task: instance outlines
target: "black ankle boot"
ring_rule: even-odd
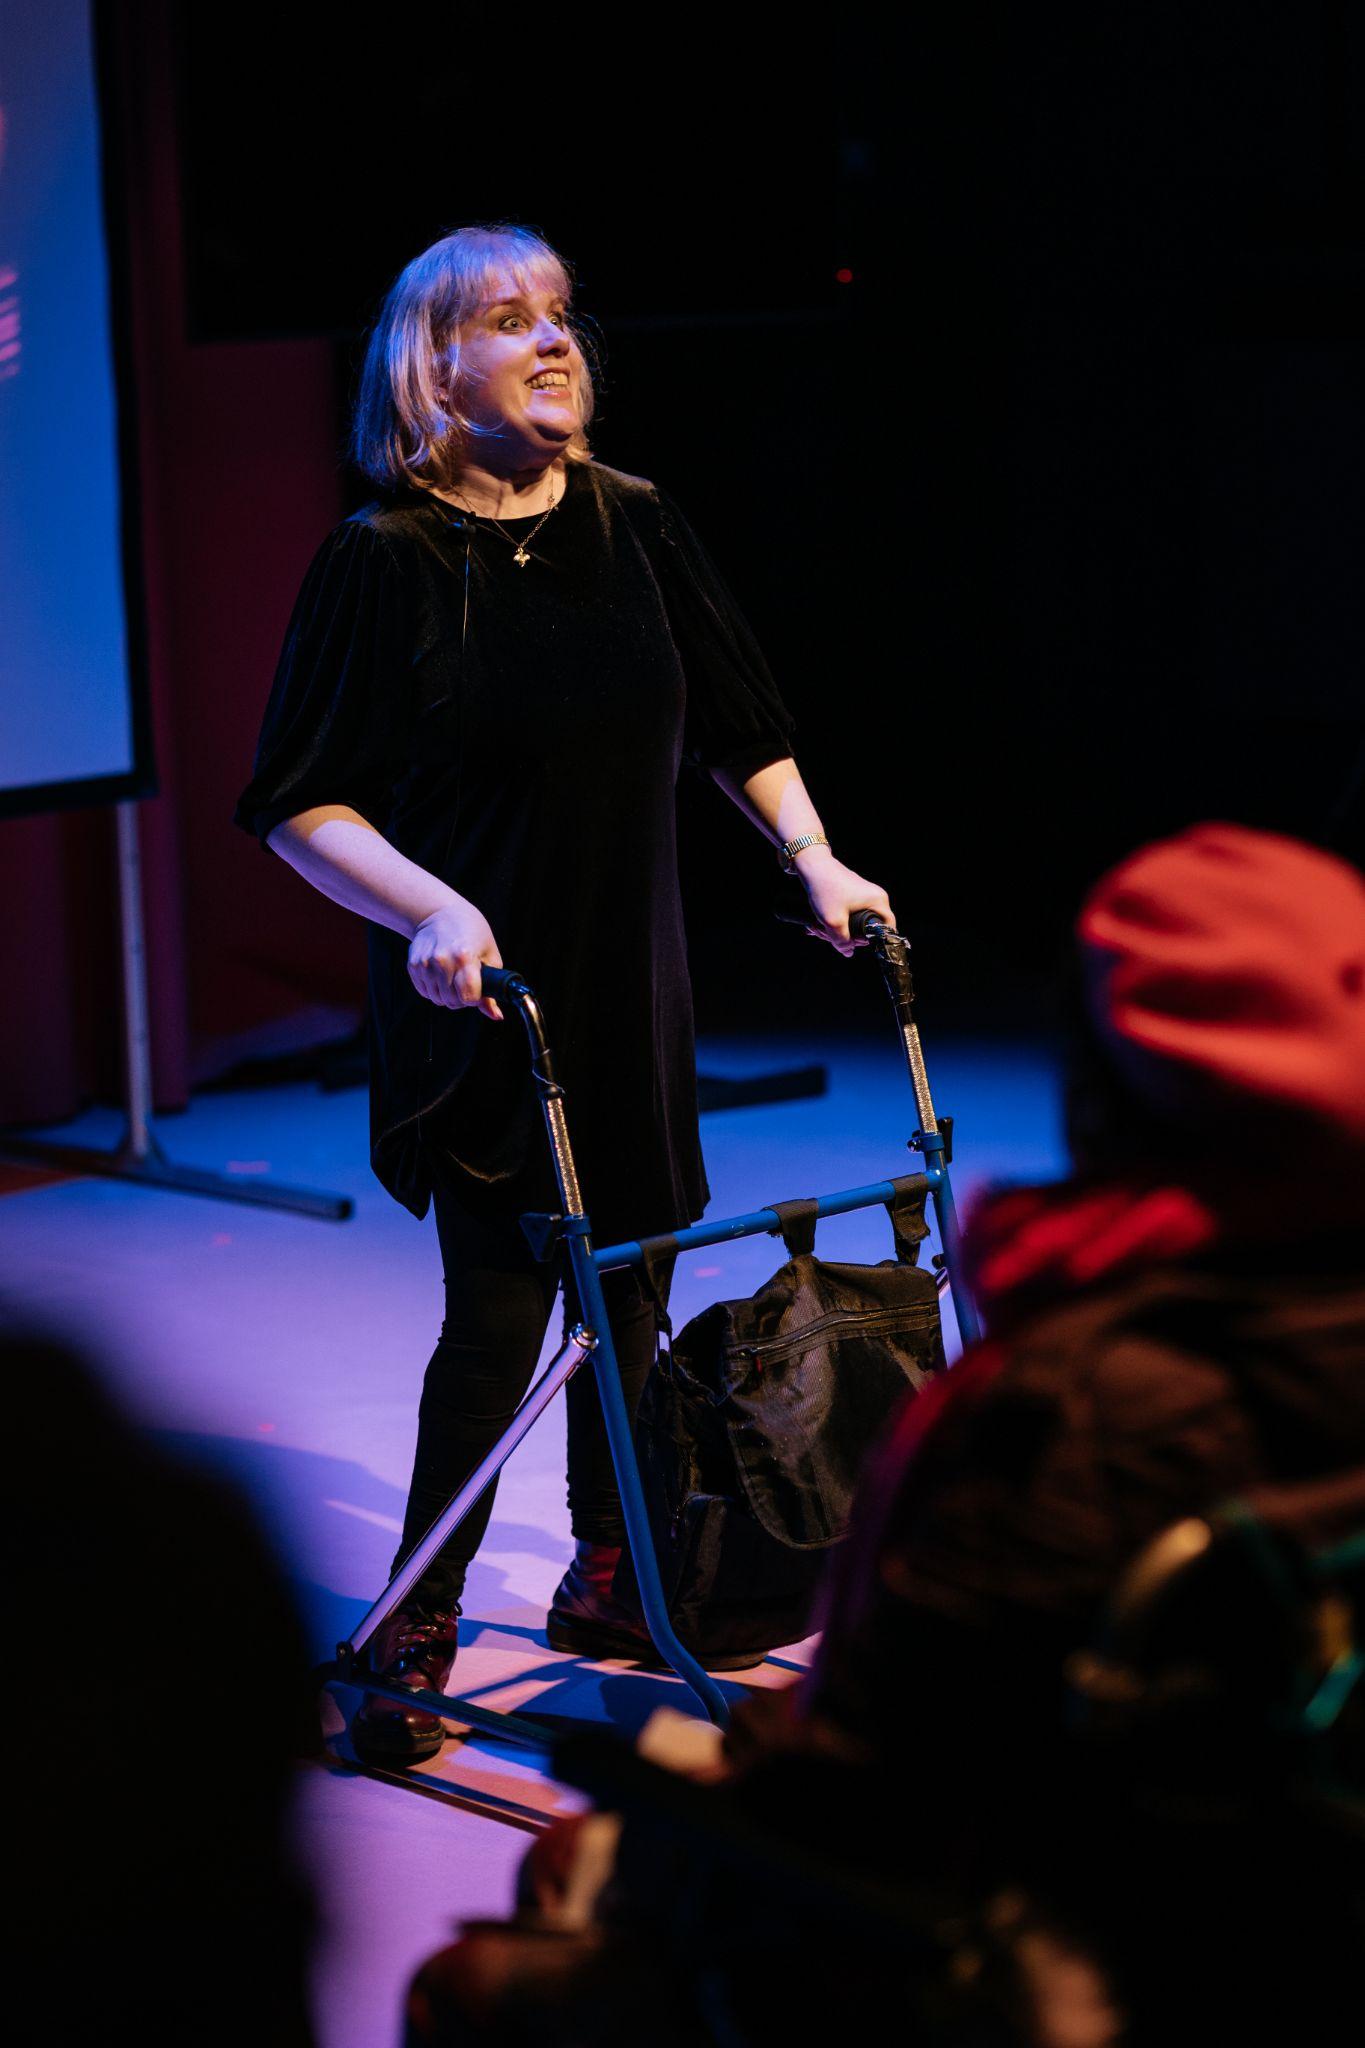
[[[377,1630],[366,1650],[366,1667],[374,1675],[401,1687],[446,1691],[457,1651],[457,1619],[461,1611],[458,1601],[437,1614],[421,1608],[400,1606]],[[416,1706],[408,1707],[369,1693],[351,1723],[351,1740],[357,1756],[364,1762],[402,1766],[424,1761],[438,1753],[445,1738],[442,1719]]]
[[[547,1617],[547,1641],[552,1649],[572,1654],[603,1657],[653,1656],[653,1646],[638,1619],[613,1598],[611,1587],[621,1548],[577,1540],[574,1558],[555,1591]]]
[[[646,1668],[667,1669],[641,1618],[616,1600],[611,1586],[622,1548],[580,1540],[576,1542],[574,1558],[551,1599],[546,1628],[548,1646],[559,1652],[598,1659],[628,1659]],[[763,1661],[763,1651],[700,1659],[710,1670],[748,1670]]]

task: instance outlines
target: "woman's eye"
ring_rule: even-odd
[[[517,324],[525,324],[523,315],[506,315],[500,317],[498,325],[499,330],[506,328],[510,323]],[[549,316],[553,322],[561,327],[567,327],[568,323],[567,314],[558,312]]]

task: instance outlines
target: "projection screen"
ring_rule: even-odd
[[[124,357],[122,237],[116,210],[106,202],[107,139],[101,117],[96,11],[89,0],[45,0],[40,8],[7,0],[0,8],[0,814],[38,811],[150,793],[153,786],[135,571],[129,382]]]

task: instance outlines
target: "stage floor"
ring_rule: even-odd
[[[174,1159],[254,1181],[269,1177],[353,1196],[357,1214],[343,1225],[93,1178],[22,1186],[0,1202],[0,1291],[95,1348],[128,1404],[162,1440],[231,1473],[251,1497],[287,1560],[319,1659],[328,1655],[382,1587],[401,1522],[421,1378],[442,1318],[435,1230],[398,1207],[368,1174],[366,1097],[297,1085],[247,1094],[207,1095],[157,1128]],[[350,1772],[339,1759],[300,1772],[297,1822],[323,1906],[324,1934],[315,1969],[320,2048],[380,2048],[396,2039],[402,1991],[411,1970],[466,1917],[504,1912],[530,1831],[574,1803],[527,1755],[483,1737],[461,1737],[422,1775],[429,1797]],[[470,1574],[456,1684],[486,1704],[579,1716],[633,1730],[662,1702],[685,1707],[691,1696],[673,1680],[556,1656],[544,1643],[544,1607],[569,1555],[561,1405],[546,1415],[504,1473],[486,1546]],[[702,1070],[731,1077],[824,1060],[831,1086],[821,1098],[709,1114],[702,1122],[714,1217],[915,1170],[904,1144],[917,1119],[894,1038],[815,1040],[791,1036],[706,1040],[699,1051]],[[958,1204],[987,1179],[1053,1177],[1063,1166],[1054,1060],[1044,1047],[961,1041],[927,1048],[936,1105],[956,1118]],[[781,1261],[781,1248],[766,1237],[691,1255],[678,1263],[673,1309],[678,1324],[712,1299],[751,1292]],[[889,1227],[879,1211],[822,1223],[819,1246],[826,1256],[876,1260],[891,1254]],[[52,1134],[68,1142],[112,1142],[118,1119],[97,1111]],[[741,1682],[787,1684],[810,1645],[792,1647]]]

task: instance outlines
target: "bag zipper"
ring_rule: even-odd
[[[856,1328],[860,1334],[873,1334],[878,1327],[890,1328],[902,1322],[906,1314],[906,1308],[891,1310],[840,1310],[831,1312],[799,1333],[759,1344],[743,1344],[724,1347],[724,1357],[729,1358],[749,1357],[762,1369],[762,1361],[780,1357],[787,1352],[806,1347],[814,1337],[834,1328]]]

